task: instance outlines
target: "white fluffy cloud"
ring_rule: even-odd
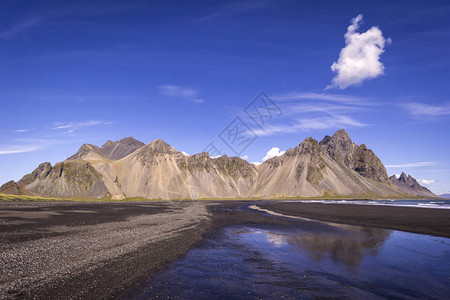
[[[435,180],[419,179],[416,180],[422,185],[425,186],[430,186],[433,182],[434,184]]]
[[[274,157],[283,155],[286,152],[284,151],[280,151],[280,148],[274,147],[268,151],[263,159],[263,162],[269,159]]]
[[[385,44],[391,39],[385,39],[380,29],[375,26],[362,33],[357,32],[363,17],[360,13],[356,18],[352,19],[352,23],[347,29],[345,36],[345,42],[346,46],[342,49],[338,60],[332,64],[331,69],[333,72],[337,73],[332,82],[327,88],[337,88],[344,89],[350,86],[359,84],[368,79],[372,79],[384,74],[384,66],[380,61],[380,57],[384,50]]]

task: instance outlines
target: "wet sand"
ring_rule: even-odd
[[[334,222],[401,230],[450,237],[450,210],[432,209],[303,203],[285,203],[270,201],[234,201],[184,202],[174,205],[168,202],[26,202],[0,202],[0,265],[0,298],[72,299],[87,298],[104,299],[123,298],[145,286],[150,278],[169,266],[182,255],[199,243],[208,234],[226,226],[245,224],[274,225],[288,227],[298,221],[287,218],[277,217],[247,208],[252,204],[281,213]]]

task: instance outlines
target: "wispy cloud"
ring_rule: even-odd
[[[32,130],[30,129],[16,129],[18,130],[14,130],[14,132],[21,133],[28,132]]]
[[[195,97],[197,95],[197,91],[194,89],[190,87],[185,87],[174,85],[164,85],[159,87],[159,90],[160,94],[167,96],[177,96],[189,98]]]
[[[386,165],[387,168],[400,168],[415,167],[419,167],[434,166],[438,164],[438,162],[415,162],[413,163],[400,164],[390,165]]]
[[[11,154],[22,153],[36,151],[41,149],[43,147],[40,145],[0,145],[0,155]]]
[[[417,117],[433,117],[437,116],[450,115],[450,104],[446,103],[441,105],[433,105],[421,103],[411,103],[406,106],[406,109],[409,111],[410,115]]]
[[[190,100],[191,101],[198,104],[204,102],[204,100],[198,97],[198,91],[190,87],[186,87],[175,85],[165,85],[158,87],[159,92],[161,95],[173,97],[178,97]]]
[[[6,31],[0,32],[0,38],[8,38],[16,35],[26,31],[36,26],[40,23],[40,19],[35,17],[34,18],[30,18],[22,21]]]
[[[260,0],[262,1],[241,1],[228,3],[223,6],[217,11],[213,13],[198,19],[193,22],[200,23],[213,20],[227,18],[231,17],[247,12],[261,9],[265,8],[270,5],[270,2]]]
[[[51,146],[69,144],[80,143],[83,141],[71,138],[69,139],[53,138],[17,138],[6,144],[0,144],[0,155],[23,153],[37,151],[42,150]]]
[[[283,112],[282,117],[269,122],[262,128],[254,129],[254,133],[261,136],[290,133],[295,133],[301,131],[323,130],[347,128],[362,127],[371,125],[356,119],[362,117],[362,112],[375,105],[370,99],[356,96],[348,95],[325,93],[299,92],[292,92],[294,93],[279,94],[269,97],[274,100]]]
[[[314,113],[333,114],[355,112],[353,111],[363,110],[364,108],[356,106],[342,105],[336,105],[325,103],[313,103],[305,104],[297,103],[293,105],[285,105],[286,109],[285,110],[285,115],[290,115],[302,113]]]
[[[420,172],[428,172],[432,173],[441,172],[449,173],[450,171],[450,169],[421,169]]]
[[[306,118],[298,119],[295,123],[278,125],[270,125],[263,129],[258,129],[253,131],[258,135],[263,136],[276,134],[283,133],[294,133],[300,131],[320,130],[333,129],[355,127],[360,127],[369,126],[369,124],[362,123],[356,120],[349,116],[341,115],[329,114],[331,115],[314,118]]]
[[[56,130],[65,129],[69,130],[69,133],[72,133],[74,129],[75,130],[82,128],[87,127],[102,125],[107,125],[115,123],[115,121],[109,121],[89,120],[91,121],[79,122],[70,122],[66,123],[60,122],[55,122],[53,126],[53,127],[50,128]]]
[[[295,92],[291,93],[284,94],[271,96],[272,99],[279,101],[286,101],[305,100],[309,100],[326,101],[333,102],[354,104],[356,103],[359,105],[366,103],[368,104],[370,103],[368,99],[363,97],[356,96],[350,95],[334,94],[324,93],[299,92]]]
[[[15,23],[11,28],[0,33],[0,38],[9,38],[28,31],[30,31],[35,27],[49,23],[66,25],[68,24],[78,26],[85,24],[87,24],[89,30],[91,31],[103,25],[101,22],[97,22],[94,27],[91,23],[84,21],[85,17],[90,17],[94,16],[118,14],[122,14],[127,11],[149,11],[152,9],[152,5],[148,3],[141,3],[129,1],[122,3],[115,3],[111,1],[108,6],[92,3],[88,6],[74,5],[70,5],[66,8],[58,8],[46,10],[45,9],[40,12],[39,16],[32,16]],[[82,21],[73,19],[73,17],[83,17]]]
[[[333,79],[331,84],[327,88],[335,88],[344,89],[352,85],[357,85],[368,79],[372,79],[384,74],[384,66],[380,61],[380,57],[384,50],[385,44],[390,42],[390,38],[386,40],[383,36],[382,32],[379,28],[375,26],[362,33],[357,32],[364,17],[360,14],[356,18],[352,19],[352,23],[347,29],[345,36],[345,41],[346,45],[341,51],[338,60],[331,65],[331,70],[337,74]]]

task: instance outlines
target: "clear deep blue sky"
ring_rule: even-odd
[[[0,184],[12,179],[17,180],[44,161],[57,162],[69,157],[84,143],[101,145],[106,141],[132,136],[146,143],[160,137],[179,150],[192,154],[201,151],[212,140],[229,155],[234,154],[217,136],[238,115],[259,137],[240,155],[252,162],[260,162],[269,150],[276,146],[281,151],[295,146],[310,135],[318,140],[344,127],[357,144],[364,143],[376,153],[387,167],[389,175],[405,172],[412,175],[438,194],[450,192],[450,98],[450,4],[445,1],[234,1],[13,1],[0,2],[0,96],[1,106],[0,133]],[[352,43],[356,54],[367,58],[355,63],[357,71],[347,76],[331,69],[332,64],[342,58],[343,68],[349,62],[341,51],[347,45],[344,36],[353,18],[361,15],[354,33],[373,33],[374,37]],[[282,116],[267,121],[265,129],[258,128],[242,110],[263,90],[283,112]],[[381,38],[386,44],[373,47]],[[371,50],[382,49],[381,53],[373,54]]]

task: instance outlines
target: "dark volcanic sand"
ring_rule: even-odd
[[[122,297],[145,286],[151,277],[167,267],[196,244],[207,233],[225,226],[240,224],[274,224],[288,227],[294,221],[288,218],[275,217],[247,208],[252,204],[282,213],[337,222],[402,230],[450,237],[448,210],[372,206],[292,203],[277,203],[265,201],[232,202],[216,201],[212,202],[187,202],[174,205],[168,202],[117,202],[113,203],[71,202],[0,202],[0,233],[1,237],[0,252],[0,298],[73,299],[77,298],[104,299]]]
[[[120,203],[62,202],[0,202],[0,232],[1,236],[0,251],[0,299],[32,298],[39,299],[108,299],[117,297],[124,291],[136,286],[158,271],[166,267],[189,249],[209,228],[208,213],[203,203],[192,203],[175,206],[170,203],[136,202]]]
[[[384,206],[372,205],[329,204],[319,203],[287,202],[281,203],[268,203],[259,205],[259,207],[283,214],[315,219],[324,221],[355,225],[398,230],[450,238],[450,209],[444,209]]]

